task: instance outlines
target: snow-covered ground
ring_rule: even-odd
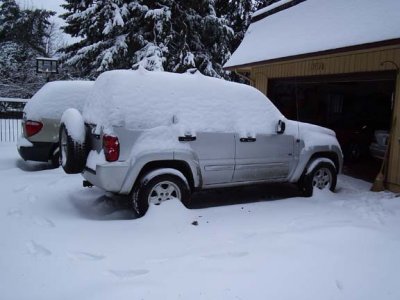
[[[223,192],[209,192],[196,195],[192,209],[185,208],[178,201],[170,201],[158,206],[152,206],[145,218],[137,219],[118,200],[105,198],[100,190],[81,188],[81,175],[65,175],[61,169],[47,169],[45,164],[23,162],[18,156],[15,145],[0,145],[0,299],[19,299],[197,299],[363,299],[400,299],[399,279],[400,275],[400,198],[389,192],[369,193],[370,184],[344,176],[340,176],[337,194],[317,192],[314,197],[308,199],[296,197],[296,191],[286,186],[262,187]]]

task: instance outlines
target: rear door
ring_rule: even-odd
[[[196,139],[188,142],[197,155],[202,173],[203,185],[208,185],[228,183],[232,182],[235,160],[235,137],[234,133],[212,133],[204,132],[196,134]]]
[[[235,168],[233,182],[260,181],[284,181],[288,176],[294,165],[294,136],[282,134],[261,134],[253,138],[244,138],[236,135],[236,151]]]

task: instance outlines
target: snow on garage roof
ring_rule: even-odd
[[[400,0],[394,0],[307,0],[289,8],[268,16],[251,24],[241,44],[231,57],[224,67],[228,68],[275,59],[359,45],[395,39],[400,38]],[[264,9],[255,13],[255,17],[265,13]],[[287,0],[282,0],[281,5],[287,4]]]

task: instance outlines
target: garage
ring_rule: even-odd
[[[345,155],[345,173],[373,182],[384,161],[385,188],[400,193],[400,125],[396,118],[400,113],[400,20],[395,12],[400,10],[400,2],[395,0],[374,1],[370,0],[338,0],[334,1],[322,0],[292,1],[280,1],[255,13],[244,40],[225,65],[225,69],[238,73],[252,85],[268,96],[288,118],[324,126],[333,129],[336,133]],[[287,26],[287,20],[291,21],[295,26]]]
[[[379,72],[348,76],[328,76],[275,79],[269,81],[267,95],[275,104],[285,116],[291,119],[323,126],[334,130],[344,152],[345,162],[344,171],[349,174],[370,181],[374,179],[379,170],[380,163],[384,156],[384,148],[378,149],[382,151],[370,150],[371,144],[376,142],[375,134],[387,137],[391,126],[390,122],[392,113],[395,87],[396,74],[391,72]],[[388,144],[386,139],[384,145]]]

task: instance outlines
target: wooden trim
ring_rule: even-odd
[[[317,75],[303,76],[297,76],[274,78],[268,78],[269,81],[283,81],[309,84],[310,83],[320,83],[343,82],[349,82],[372,81],[391,81],[396,82],[397,71],[388,71],[361,72],[354,73],[338,74]]]
[[[400,44],[400,38],[395,38],[397,39],[393,39],[382,41],[369,43],[339,48],[327,50],[308,53],[285,57],[267,60],[244,64],[227,67],[222,69],[229,70],[234,70],[242,68],[250,68],[262,65],[293,60],[308,58],[312,58],[316,56],[320,56],[340,53],[354,51],[363,50],[367,50],[373,48],[389,46]]]

